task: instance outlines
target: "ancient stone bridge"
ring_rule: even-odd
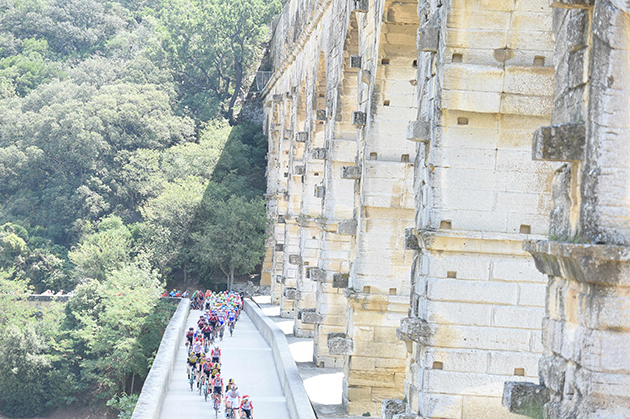
[[[615,0],[289,0],[275,25],[270,50],[274,71],[264,91],[268,156],[268,207],[273,226],[262,274],[284,316],[295,318],[295,335],[314,337],[316,364],[344,367],[344,401],[350,414],[380,414],[382,400],[399,399],[399,413],[410,412],[425,418],[518,418],[507,410],[552,418],[587,418],[630,417],[628,247],[630,242],[629,61],[630,21],[625,1]],[[539,382],[544,386],[509,384],[502,404],[504,382]]]

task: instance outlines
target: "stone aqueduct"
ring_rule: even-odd
[[[276,23],[270,50],[274,72],[264,92],[268,154],[268,210],[274,223],[262,274],[283,316],[294,318],[295,335],[314,338],[316,365],[344,367],[343,399],[349,413],[380,415],[382,400],[400,399],[399,407],[425,418],[502,418],[542,414],[549,418],[630,418],[630,141],[630,6],[626,0],[289,0]]]

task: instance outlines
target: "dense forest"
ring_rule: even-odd
[[[278,0],[0,0],[0,369],[0,413],[13,417],[30,417],[67,404],[109,400],[108,404],[127,411],[144,379],[174,306],[158,298],[172,281],[206,287],[233,282],[235,276],[252,272],[263,256],[266,224],[264,201],[266,139],[258,125],[238,116],[242,106],[257,107],[247,92],[262,57],[270,23],[281,7]],[[74,292],[67,304],[41,311],[20,303],[29,292]]]

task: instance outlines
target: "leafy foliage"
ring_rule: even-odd
[[[135,402],[134,396],[149,370],[174,306],[158,299],[167,282],[178,276],[207,282],[250,272],[261,262],[266,221],[263,200],[266,140],[258,126],[236,122],[233,113],[243,95],[242,87],[253,74],[273,14],[279,10],[279,0],[228,1],[224,0],[0,0],[0,369],[0,413],[17,418],[45,414],[47,409],[78,401],[107,400],[126,418]],[[33,309],[24,302],[25,294],[47,290],[75,292],[63,309]]]

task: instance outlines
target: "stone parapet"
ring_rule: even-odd
[[[159,419],[162,408],[162,404],[165,399],[176,358],[177,351],[183,339],[186,328],[186,323],[190,307],[190,299],[180,299],[178,307],[164,332],[160,345],[153,361],[152,366],[146,378],[137,402],[131,417],[133,419]]]

